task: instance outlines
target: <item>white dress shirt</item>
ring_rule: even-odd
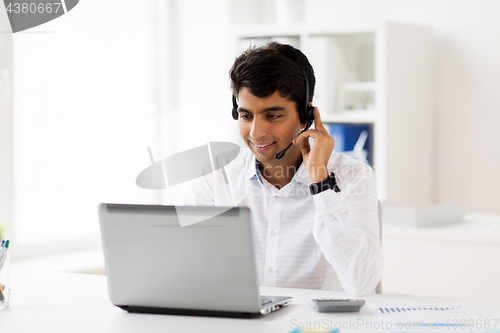
[[[265,286],[336,290],[344,290],[348,293],[356,296],[365,295],[373,291],[381,278],[383,261],[379,233],[378,206],[373,169],[368,166],[346,155],[333,152],[328,163],[328,172],[334,172],[341,191],[327,190],[315,195],[311,194],[309,188],[311,181],[303,162],[290,182],[280,190],[261,177],[254,155],[245,147],[234,160],[228,164],[222,157],[214,161],[216,171],[193,181],[184,199],[185,205],[236,206],[245,206],[251,209],[259,284]],[[225,167],[217,170],[217,164]]]

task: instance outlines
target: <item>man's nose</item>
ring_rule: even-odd
[[[252,127],[250,132],[250,136],[254,138],[265,137],[267,133],[267,125],[265,121],[260,117],[254,117],[252,124]]]

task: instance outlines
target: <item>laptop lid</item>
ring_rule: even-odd
[[[255,313],[260,313],[261,305],[257,280],[252,236],[250,212],[248,208],[186,207],[144,205],[100,204],[99,211],[109,293],[112,304],[122,307],[137,307]],[[178,212],[185,219],[194,221],[205,217],[214,216],[206,220],[181,227]]]

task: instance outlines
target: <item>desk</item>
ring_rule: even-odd
[[[5,333],[45,332],[56,333],[82,332],[87,333],[104,332],[108,333],[169,332],[246,332],[250,333],[281,332],[290,332],[299,323],[312,323],[332,320],[336,322],[346,322],[373,318],[367,306],[362,307],[360,313],[334,314],[320,314],[311,309],[307,303],[312,298],[347,298],[347,294],[340,292],[262,287],[261,292],[267,295],[283,295],[295,297],[291,305],[270,315],[254,319],[236,319],[142,314],[130,314],[112,305],[109,301],[105,276],[67,273],[38,273],[27,271],[12,271],[11,276],[12,291],[10,309],[0,311],[0,332]],[[374,295],[362,298],[368,302],[403,303],[447,302],[443,299]],[[488,302],[469,301],[483,320],[500,318],[500,302]],[[340,332],[370,332],[358,326],[358,330],[341,328]],[[393,330],[377,330],[377,332],[397,331]],[[466,330],[449,330],[454,332]],[[436,328],[429,331],[437,332]]]

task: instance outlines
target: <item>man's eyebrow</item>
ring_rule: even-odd
[[[258,113],[263,113],[275,111],[283,111],[287,110],[283,107],[281,106],[272,106],[274,107],[269,107],[259,111]],[[252,113],[252,112],[244,108],[240,107],[238,109],[239,112],[245,112]]]

